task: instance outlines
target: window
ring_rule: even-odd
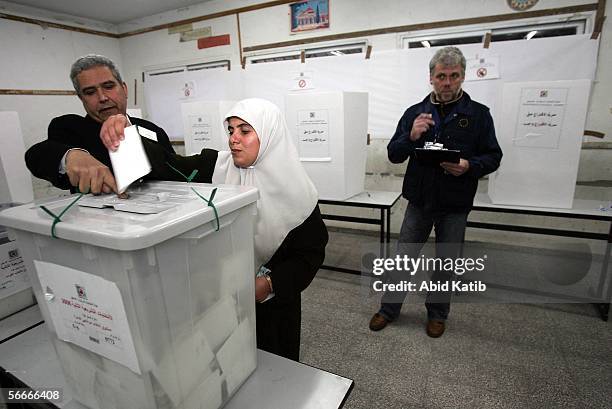
[[[146,76],[157,76],[171,74],[175,73],[197,71],[209,69],[223,68],[229,70],[230,68],[230,60],[221,60],[217,61],[200,63],[195,63],[178,66],[163,68],[156,69],[152,70],[146,70]],[[144,74],[143,76],[143,82],[144,80]]]
[[[300,59],[302,50],[305,52],[305,58],[312,58],[336,56],[361,53],[365,52],[367,45],[365,41],[356,43],[335,45],[320,47],[315,47],[289,50],[281,52],[262,54],[254,54],[246,57],[246,62],[253,64],[291,60]]]
[[[467,44],[482,43],[486,33],[491,32],[491,42],[538,38],[583,34],[585,34],[587,19],[585,18],[565,22],[536,24],[520,26],[495,28],[456,33],[426,35],[415,37],[407,35],[400,37],[400,43],[402,48],[417,48]]]

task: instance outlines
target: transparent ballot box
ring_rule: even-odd
[[[84,196],[66,210],[58,223],[40,205],[57,216],[76,199],[76,195],[11,208],[0,213],[0,221],[18,241],[36,297],[49,330],[67,382],[76,400],[93,409],[118,408],[143,408],[216,409],[222,407],[256,368],[253,236],[253,222],[258,194],[255,188],[240,186],[155,182],[131,189],[129,200],[120,200],[113,196]]]

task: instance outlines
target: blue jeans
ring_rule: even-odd
[[[440,258],[455,258],[460,256],[469,211],[467,212],[430,211],[423,208],[408,204],[400,233],[398,245],[398,254],[413,258],[417,258],[434,227],[436,235],[436,256]],[[429,320],[446,320],[450,309],[451,291],[439,292],[430,291],[427,296],[426,305]],[[382,298],[379,313],[388,320],[392,321],[398,317],[407,292],[394,292],[393,294],[385,293]],[[431,282],[448,282],[454,273],[436,269],[431,278]],[[393,280],[397,281],[400,277],[396,276]]]

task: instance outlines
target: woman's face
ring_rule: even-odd
[[[259,137],[253,128],[248,123],[237,117],[232,117],[228,119],[229,145],[234,163],[237,167],[246,168],[252,165],[257,158],[260,145]]]

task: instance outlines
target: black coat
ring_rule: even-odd
[[[464,92],[463,96],[457,103],[453,111],[440,121],[436,108],[428,96],[421,102],[407,109],[400,120],[395,133],[387,147],[389,160],[393,163],[401,163],[410,158],[405,174],[402,191],[403,196],[413,204],[424,208],[459,211],[469,211],[472,206],[479,178],[496,170],[499,166],[502,156],[502,151],[497,141],[492,118],[486,106],[474,101]],[[461,150],[461,157],[469,161],[470,167],[467,172],[459,176],[448,174],[439,166],[421,164],[414,157],[415,148],[422,148],[426,142],[442,142],[445,148]],[[414,120],[422,113],[431,113],[437,124],[426,132],[416,141],[411,141],[409,137]]]
[[[34,176],[49,181],[56,187],[62,189],[72,189],[67,175],[59,173],[59,167],[62,158],[69,149],[74,148],[85,149],[100,162],[112,169],[109,155],[99,136],[102,124],[87,116],[83,117],[75,114],[67,114],[53,119],[48,128],[48,139],[34,145],[26,151],[25,157],[26,165]],[[160,146],[169,152],[175,153],[167,135],[163,129],[146,120],[130,117],[132,124],[143,127],[156,133]]]
[[[285,239],[265,266],[271,270],[270,276],[274,287],[275,297],[266,302],[256,304],[257,334],[257,346],[261,349],[297,361],[299,357],[301,318],[301,292],[308,287],[322,264],[325,256],[325,248],[328,241],[328,233],[317,205],[309,217],[299,226],[290,231]]]

